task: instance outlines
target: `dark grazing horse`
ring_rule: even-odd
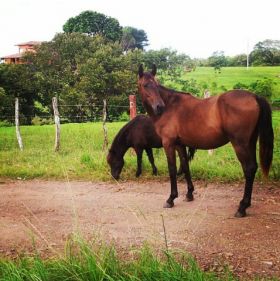
[[[264,175],[268,176],[273,156],[273,149],[274,135],[272,126],[271,107],[265,99],[247,91],[241,90],[235,90],[229,91],[218,96],[214,96],[206,99],[201,99],[194,97],[190,94],[183,93],[168,89],[158,83],[155,78],[156,72],[156,66],[154,65],[151,72],[144,72],[142,64],[138,71],[138,90],[141,96],[143,104],[154,124],[157,134],[161,137],[164,149],[167,157],[171,186],[171,193],[164,206],[169,208],[174,206],[174,199],[178,197],[176,174],[175,145],[183,145],[199,149],[213,149],[224,145],[230,141],[240,162],[244,173],[245,181],[245,186],[243,198],[240,202],[238,209],[235,215],[237,217],[244,217],[246,214],[246,210],[251,204],[252,188],[257,168],[256,153],[256,145],[258,137],[260,147],[259,151],[261,168]],[[193,200],[193,185],[188,183],[188,190],[186,196],[188,201]]]
[[[154,176],[157,174],[157,169],[154,163],[154,159],[153,155],[152,148],[162,148],[162,143],[161,139],[158,135],[155,130],[154,125],[150,117],[145,115],[138,115],[124,126],[118,133],[115,137],[112,144],[107,157],[107,161],[111,169],[111,174],[115,179],[119,179],[122,169],[124,165],[124,160],[123,158],[128,149],[131,147],[135,149],[137,156],[137,166],[136,177],[140,176],[142,172],[142,159],[143,151],[145,150],[152,167]],[[193,158],[195,151],[194,149],[189,149],[185,161]],[[183,147],[177,149],[181,160],[187,148]],[[181,166],[178,172],[179,174],[183,168]]]

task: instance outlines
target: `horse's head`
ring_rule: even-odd
[[[156,67],[154,64],[151,72],[144,72],[142,63],[139,67],[138,74],[138,90],[141,96],[142,101],[144,106],[149,114],[152,115],[158,116],[162,114],[165,108],[165,105],[159,93],[159,84],[155,78],[156,72]]]
[[[115,152],[110,150],[107,156],[107,162],[109,165],[111,169],[111,175],[117,180],[119,179],[122,169],[124,165],[124,162],[123,157],[118,157]]]

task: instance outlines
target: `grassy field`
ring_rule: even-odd
[[[213,67],[198,67],[195,71],[187,73],[184,76],[185,79],[194,79],[201,84],[205,84],[209,85],[211,90],[213,94],[219,93],[225,91],[225,89],[230,90],[236,83],[240,83],[249,84],[256,81],[264,78],[268,78],[272,79],[275,84],[273,86],[273,94],[272,99],[280,98],[280,67],[278,66],[276,67],[249,67],[249,70],[245,67],[225,67],[221,69],[221,73],[215,73]]]
[[[103,137],[102,123],[84,123],[82,124],[63,124],[61,130],[61,150],[57,153],[54,152],[54,142],[55,130],[53,125],[35,126],[25,126],[21,127],[21,131],[24,145],[24,151],[19,151],[15,135],[15,127],[0,127],[0,177],[18,178],[25,179],[35,178],[54,179],[67,179],[100,180],[105,181],[112,180],[106,160],[107,151],[102,151]],[[243,180],[243,175],[240,165],[230,144],[215,150],[213,155],[209,156],[207,151],[198,151],[191,165],[191,171],[194,179],[229,181]],[[159,177],[152,176],[150,165],[146,156],[143,157],[143,171],[142,180],[167,180],[168,178],[166,158],[162,149],[154,149],[155,162],[159,171]],[[273,111],[273,120],[275,136],[275,144],[273,165],[270,174],[270,178],[276,180],[280,180],[280,111]],[[130,149],[125,156],[125,166],[121,175],[121,180],[135,180],[136,164],[136,156]],[[118,131],[125,124],[122,122],[107,123],[110,144]],[[257,178],[260,179],[260,172],[258,171]]]

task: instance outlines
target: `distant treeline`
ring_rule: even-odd
[[[195,64],[199,66],[224,67],[229,66],[246,66],[248,62],[252,66],[275,66],[280,65],[280,40],[273,40],[267,39],[256,44],[253,49],[249,54],[241,54],[233,56],[225,56],[223,51],[215,51],[209,58],[205,59],[195,59]]]

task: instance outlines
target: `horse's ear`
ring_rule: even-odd
[[[155,64],[153,64],[151,73],[154,77],[156,75],[157,69]]]
[[[138,71],[139,78],[143,77],[144,73],[143,64],[140,64]]]

